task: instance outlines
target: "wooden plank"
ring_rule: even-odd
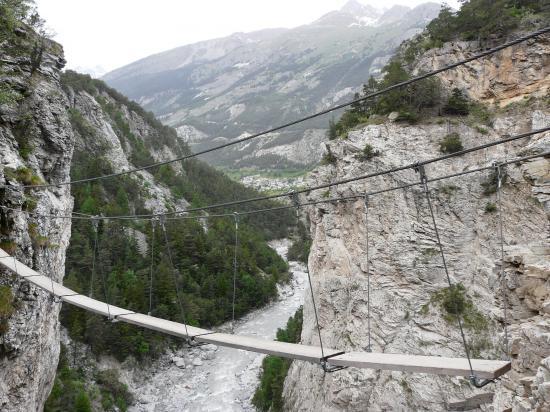
[[[350,352],[330,358],[330,365],[389,370],[408,372],[425,373],[458,376],[470,376],[470,369],[467,359],[463,358],[456,358],[382,353]],[[472,359],[472,367],[477,377],[482,378],[493,379],[502,375],[511,369],[511,363],[507,361],[494,360]]]
[[[183,338],[187,337],[187,332],[190,338],[198,335],[202,335],[208,333],[212,333],[211,331],[187,325],[187,331],[184,324],[147,315],[136,313],[134,314],[120,316],[119,320],[138,326],[143,327],[160,332],[163,332],[174,336]]]
[[[322,355],[320,347],[297,344],[275,341],[270,341],[253,337],[238,335],[233,335],[221,333],[215,333],[202,336],[196,338],[197,341],[205,342],[228,347],[283,357],[287,358],[307,361],[312,362],[320,362]],[[324,356],[332,356],[343,352],[334,349],[324,348]]]
[[[171,321],[137,313],[78,294],[72,290],[52,280],[10,257],[6,252],[0,249],[0,264],[39,287],[59,297],[66,302],[101,315],[115,317],[121,321],[179,337],[194,337],[196,341],[261,353],[319,363],[322,357],[321,347],[265,340],[253,337],[212,332],[208,330],[194,327]],[[329,357],[329,365],[376,369],[460,376],[470,376],[470,371],[467,359],[382,353],[368,353],[358,352],[346,353],[330,348],[324,348],[324,355]],[[511,369],[511,362],[474,359],[472,363],[474,371],[479,378],[495,379]]]

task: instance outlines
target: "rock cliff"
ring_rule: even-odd
[[[53,187],[46,190],[24,190],[21,185],[42,182],[54,183],[68,180],[74,141],[73,133],[67,114],[68,103],[59,81],[60,69],[65,65],[59,44],[36,38],[33,32],[20,29],[18,33],[20,50],[16,53],[1,45],[0,50],[0,82],[5,97],[0,105],[0,186],[0,204],[8,209],[0,210],[1,225],[0,246],[26,264],[58,281],[63,278],[66,252],[71,230],[71,220],[44,217],[36,218],[26,212],[35,212],[44,215],[71,215],[73,205],[69,187]],[[38,289],[3,272],[0,281],[2,292],[2,332],[0,338],[0,410],[23,412],[41,410],[53,384],[59,352],[59,326],[58,319],[60,304]]]
[[[501,192],[505,258],[501,261],[493,172],[476,173],[431,184],[430,193],[452,280],[464,285],[471,318],[466,327],[466,335],[474,356],[497,359],[505,357],[504,322],[505,295],[507,299],[512,371],[501,380],[480,390],[473,388],[466,379],[383,371],[349,369],[325,375],[319,366],[294,362],[285,383],[285,399],[290,410],[356,411],[415,410],[543,410],[549,407],[550,301],[549,197],[550,159],[540,158],[506,166],[506,181]],[[309,260],[324,345],[349,351],[367,350],[367,324],[366,227],[368,224],[371,283],[372,351],[445,356],[464,356],[458,328],[445,312],[441,300],[447,284],[425,195],[418,185],[410,188],[370,197],[368,222],[363,201],[341,202],[307,209],[313,243]],[[494,116],[489,127],[465,119],[437,118],[409,126],[389,121],[351,132],[348,139],[333,142],[331,149],[337,160],[334,164],[320,167],[311,174],[311,182],[320,183],[375,172],[438,156],[441,140],[450,133],[458,133],[465,148],[550,125],[550,112],[546,101],[535,97],[548,88],[548,43],[547,39],[520,46],[444,76],[443,83],[466,90],[472,97],[495,103]],[[433,177],[465,171],[522,156],[549,151],[550,133],[530,138],[429,165],[427,175]],[[309,195],[310,199],[354,195],[417,181],[420,177],[411,170],[334,188],[327,192]],[[426,70],[458,60],[468,45],[456,44],[426,53],[416,66]],[[318,343],[311,301],[306,300],[302,338],[303,343]],[[369,160],[358,160],[358,155],[368,143],[377,155]],[[505,276],[498,278],[503,263]]]

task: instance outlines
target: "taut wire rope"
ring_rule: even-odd
[[[506,290],[506,279],[504,267],[504,246],[502,201],[501,198],[502,184],[503,178],[501,165],[496,165],[497,181],[496,192],[499,226],[500,250],[501,254],[500,265],[500,272],[499,274],[500,282],[503,298],[504,326],[504,335],[506,356],[508,360],[510,357],[508,327],[508,300]]]

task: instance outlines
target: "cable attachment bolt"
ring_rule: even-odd
[[[238,212],[234,212],[233,215],[235,223],[235,228],[238,229],[239,219],[239,214]]]
[[[493,379],[486,379],[480,380],[477,376],[473,375],[470,375],[469,378],[470,383],[477,388],[482,388],[487,385],[491,383],[493,383],[496,381]]]

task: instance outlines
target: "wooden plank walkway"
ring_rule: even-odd
[[[4,250],[0,249],[0,264],[29,282],[50,293],[63,301],[100,315],[181,338],[192,338],[197,342],[210,343],[222,346],[306,361],[319,364],[323,358],[320,347],[266,340],[253,337],[215,332],[143,314],[137,313],[96,300],[78,293],[40,274],[7,254]],[[352,352],[348,353],[330,348],[324,348],[324,354],[331,366],[343,366],[350,367],[457,376],[470,376],[470,371],[467,359],[429,356],[382,353]],[[471,359],[474,371],[479,378],[495,379],[511,370],[511,362],[496,360]]]

